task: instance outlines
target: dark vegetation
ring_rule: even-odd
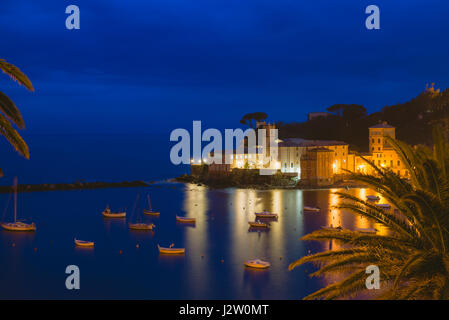
[[[143,187],[151,185],[143,181],[134,181],[112,182],[80,182],[79,181],[72,183],[46,184],[21,184],[17,185],[17,191],[20,192],[50,191],[75,190],[88,189],[111,188],[136,187]],[[14,191],[14,186],[0,186],[0,193],[9,193]]]
[[[198,174],[190,175],[186,175],[176,178],[176,181],[181,182],[186,182],[190,183],[203,184],[213,188],[220,188],[233,187],[246,188],[267,189],[277,187],[295,187],[296,185],[295,181],[293,181],[291,177],[280,172],[273,175],[260,175],[259,169],[234,169],[230,172],[225,173],[218,175],[212,175],[208,173],[207,166],[203,166],[203,170],[199,170]]]
[[[447,135],[449,131],[449,88],[441,91],[432,84],[416,97],[407,102],[385,107],[381,111],[368,115],[364,106],[352,104],[336,104],[326,109],[331,114],[327,117],[318,117],[306,122],[277,123],[280,138],[300,137],[306,139],[339,140],[349,143],[352,150],[363,152],[368,150],[368,127],[385,121],[396,128],[396,138],[412,145],[422,144],[430,145],[432,141],[432,129],[434,125],[439,124]]]

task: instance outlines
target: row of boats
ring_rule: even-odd
[[[268,229],[271,221],[276,221],[278,218],[278,214],[270,212],[265,210],[261,212],[254,212],[255,217],[255,221],[248,221],[249,226],[250,230],[253,229]],[[244,262],[244,266],[249,268],[260,269],[266,269],[271,266],[270,262],[259,259],[252,259]]]
[[[36,226],[35,222],[27,223],[17,220],[17,178],[15,178],[14,183],[14,222],[3,222],[0,224],[2,228],[9,231],[32,232],[36,231]],[[108,205],[102,212],[103,217],[108,218],[126,218],[126,211],[112,212]],[[158,243],[158,249],[160,253],[171,254],[181,254],[185,253],[185,248],[174,248],[173,244],[168,247],[161,247]],[[129,223],[129,228],[132,230],[153,230],[156,226],[152,223]],[[95,241],[90,241],[82,240],[74,238],[75,245],[79,247],[91,248],[95,246]],[[150,198],[148,195],[148,208],[143,210],[144,215],[159,216],[161,212],[152,210]],[[176,216],[176,220],[179,222],[188,223],[196,223],[196,218]]]
[[[185,254],[185,248],[176,248],[173,243],[168,247],[163,247],[158,244],[157,247],[160,254],[179,255]],[[258,259],[252,259],[244,262],[245,266],[250,268],[263,269],[269,268],[271,264],[269,262]],[[112,212],[108,206],[102,213],[104,217],[109,218],[126,218],[126,212]],[[176,221],[180,223],[195,224],[197,219],[193,217],[184,217],[176,215]],[[277,219],[278,215],[267,211],[256,213],[257,218],[273,219]],[[151,225],[152,225],[151,230],[154,228],[154,224],[140,224],[129,224],[130,229],[142,230],[146,230]],[[144,209],[144,214],[155,216],[159,216],[161,212],[153,211],[151,208],[151,203],[148,197],[149,209]],[[75,243],[79,246],[87,247],[89,246],[93,247],[95,243],[75,239]],[[262,226],[257,224],[260,222],[255,222],[257,226]]]
[[[248,222],[250,229],[255,229],[262,228],[267,229],[270,225],[270,221],[276,221],[278,218],[278,214],[267,211],[258,212],[254,213],[255,215],[255,221],[250,221]],[[259,259],[253,259],[243,262],[246,267],[258,269],[267,269],[272,265],[267,261]],[[304,206],[303,211],[306,212],[320,212],[320,208],[316,207]]]
[[[161,247],[159,244],[157,245],[159,253],[166,254],[185,254],[185,248],[175,248],[173,243],[168,247]],[[129,223],[128,225],[130,230],[139,230],[143,231],[150,230],[150,231],[154,230],[155,226],[153,223]],[[112,212],[108,205],[102,212],[103,217],[108,218],[126,218],[126,211]],[[143,214],[151,216],[160,216],[160,211],[156,211],[152,209],[150,197],[148,195],[148,208],[143,209]],[[184,217],[176,215],[176,221],[183,223],[196,224],[196,218],[190,217]],[[86,241],[75,239],[75,245],[82,247],[94,247],[94,242],[90,241]]]

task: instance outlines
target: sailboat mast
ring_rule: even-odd
[[[16,223],[17,209],[17,177],[15,177],[14,180],[14,223]]]
[[[151,206],[150,197],[151,196],[147,195],[148,199],[149,207],[150,212],[152,210]]]

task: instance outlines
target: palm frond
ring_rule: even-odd
[[[18,132],[14,129],[10,123],[4,116],[0,114],[0,134],[4,136],[14,148],[16,151],[27,159],[29,159],[29,149],[26,143],[22,138]]]
[[[3,59],[0,59],[0,70],[1,70],[15,81],[27,88],[29,90],[34,92],[34,88],[31,82],[27,76],[17,67],[7,62]]]
[[[365,265],[372,264],[381,268],[383,291],[378,293],[377,299],[449,299],[449,144],[441,128],[434,128],[434,149],[423,146],[412,147],[390,137],[384,137],[399,156],[406,169],[410,174],[410,180],[404,179],[390,169],[379,167],[372,161],[362,157],[372,170],[372,174],[347,172],[350,179],[360,182],[381,194],[395,209],[390,213],[372,203],[345,192],[334,192],[342,201],[332,208],[350,211],[382,226],[388,232],[384,234],[362,234],[348,230],[317,230],[302,237],[301,240],[324,241],[338,241],[343,249],[326,251],[302,257],[289,265],[289,270],[309,262],[320,268],[309,276],[339,275],[344,278],[339,282],[330,284],[304,299],[333,299],[359,293],[365,290]]]
[[[8,96],[1,92],[0,93],[0,112],[1,112],[11,121],[15,124],[21,129],[25,129],[25,124],[21,114],[19,110],[14,103]]]

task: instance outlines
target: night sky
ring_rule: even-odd
[[[0,76],[0,88],[14,100],[22,112],[27,126],[27,134],[48,133],[168,132],[178,127],[191,128],[192,120],[202,120],[204,127],[229,128],[238,127],[241,116],[246,112],[265,111],[271,121],[305,121],[307,112],[320,111],[335,103],[355,103],[364,105],[370,113],[389,105],[409,100],[425,88],[426,83],[435,82],[438,88],[449,88],[449,2],[401,0],[376,1],[220,0],[77,0],[69,1],[39,0],[2,0],[0,6],[1,57],[21,68],[33,82],[37,92],[31,94],[4,75]],[[366,30],[365,25],[365,8],[371,4],[379,5],[381,12],[381,30]],[[67,30],[65,7],[71,4],[79,5],[81,12],[81,30]]]

